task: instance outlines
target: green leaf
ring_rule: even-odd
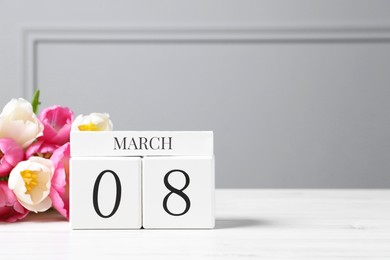
[[[38,108],[41,103],[39,100],[40,92],[40,91],[38,88],[35,92],[31,103],[33,108],[33,112],[36,114],[38,110]]]

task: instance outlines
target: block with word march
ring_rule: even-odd
[[[213,133],[205,131],[199,132],[144,131],[110,131],[106,132],[71,132],[70,188],[70,220],[72,229],[138,229],[142,227],[149,229],[213,228],[215,220],[214,211],[214,166]]]

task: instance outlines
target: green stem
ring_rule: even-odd
[[[36,114],[38,110],[38,108],[41,103],[39,99],[40,94],[40,90],[38,89],[34,92],[33,98],[31,103],[33,108],[33,112]]]

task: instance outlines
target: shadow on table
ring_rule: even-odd
[[[50,210],[47,212],[39,213],[37,214],[33,212],[30,212],[28,216],[25,218],[16,222],[17,223],[33,222],[38,223],[60,222],[69,222],[64,217],[57,212],[55,212]],[[0,222],[0,226],[10,224],[7,222]]]
[[[222,229],[235,228],[250,227],[257,226],[268,225],[271,224],[266,221],[255,219],[251,219],[247,218],[247,219],[242,218],[238,218],[236,219],[216,219],[216,222],[215,229]]]
[[[51,209],[43,213],[39,213],[37,214],[33,212],[30,212],[28,216],[24,219],[23,218],[22,222],[66,222],[67,220],[61,215],[56,211],[53,209]]]

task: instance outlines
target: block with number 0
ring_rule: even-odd
[[[162,156],[160,157],[143,157],[143,227],[147,229],[151,228],[155,229],[162,228],[213,228],[215,223],[214,208],[214,156],[178,156],[166,157]]]
[[[141,157],[76,157],[71,159],[70,164],[70,221],[73,229],[138,229],[142,227],[141,202]]]

